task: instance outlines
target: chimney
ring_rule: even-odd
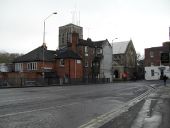
[[[42,47],[46,50],[47,50],[47,48],[46,43],[43,43]]]
[[[72,36],[71,49],[72,50],[75,52],[76,52],[76,48],[78,43],[79,35],[78,33],[74,32],[73,31]]]

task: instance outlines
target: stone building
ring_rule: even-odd
[[[71,23],[60,27],[59,28],[59,49],[65,47],[66,47],[70,44],[68,43],[71,43],[72,33],[74,32],[78,33],[79,37],[79,39],[83,39],[83,28],[79,26],[75,25]]]
[[[136,73],[137,59],[136,53],[132,40],[128,41],[120,42],[113,43],[112,47],[113,51],[113,61],[112,65],[113,67],[112,71],[113,75],[113,78],[117,80],[122,79],[134,79],[136,77]]]

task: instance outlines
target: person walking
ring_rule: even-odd
[[[168,77],[165,75],[163,76],[164,86],[166,86],[166,81]]]

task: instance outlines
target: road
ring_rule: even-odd
[[[40,87],[20,88],[0,89],[0,128],[76,128],[103,114],[120,107],[125,103],[129,101],[143,93],[149,89],[148,85],[151,84],[146,82],[143,81],[139,82],[114,83],[110,84],[91,85],[71,86],[62,86]]]

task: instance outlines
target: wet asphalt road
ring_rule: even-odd
[[[143,81],[139,82],[116,83],[108,84],[92,85],[70,86],[63,86],[41,87],[20,88],[0,89],[0,128],[76,128],[103,114],[119,107],[126,102],[134,98],[148,90],[148,85],[151,84]]]

